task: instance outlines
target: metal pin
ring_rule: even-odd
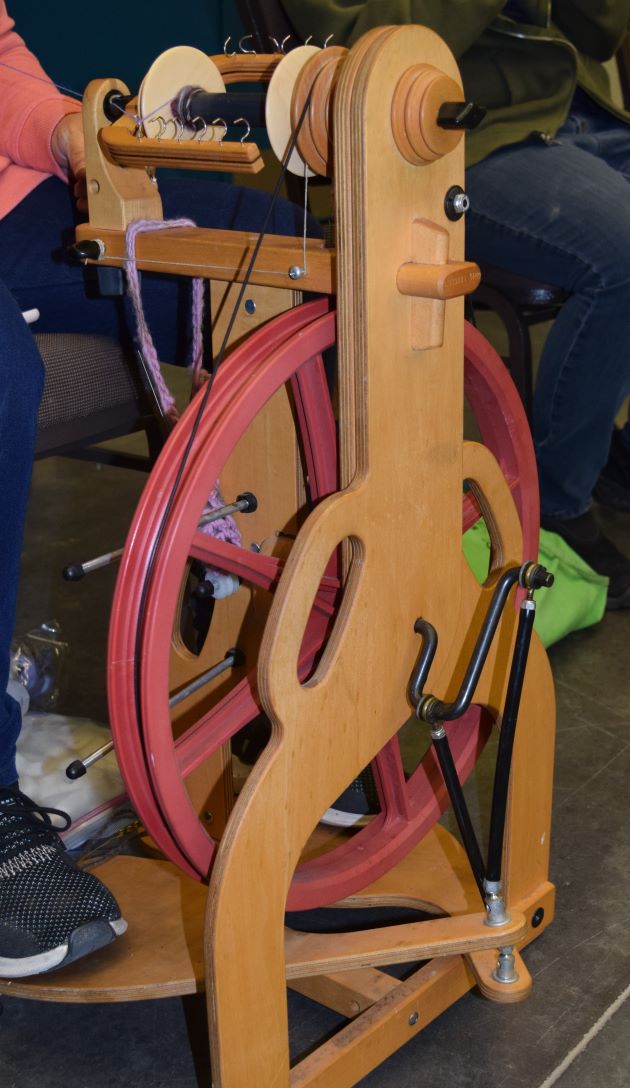
[[[169,699],[169,709],[174,708],[187,698],[229,669],[239,667],[245,663],[245,654],[236,646],[226,652],[224,659],[192,681]]]
[[[326,39],[323,46],[324,50],[328,46],[329,42],[334,38],[334,34],[330,34]]]
[[[90,766],[104,757],[114,749],[113,741],[109,741],[86,757],[82,760],[78,759],[68,765],[65,772],[67,777],[73,781],[85,775]]]
[[[83,563],[71,564],[65,567],[63,571],[63,578],[67,581],[79,581],[83,576],[117,561],[122,557],[123,549],[121,548],[110,553],[106,553],[93,559]]]
[[[258,505],[257,500],[254,494],[250,492],[244,492],[238,496],[234,503],[224,505],[224,506],[211,511],[201,517],[198,523],[199,528],[205,525],[210,524],[222,518],[235,513],[250,513],[255,511]]]
[[[227,49],[229,44],[231,40],[231,36],[228,36],[224,43],[223,48],[224,55],[227,57],[232,57],[236,55],[236,50],[228,53]]]
[[[256,49],[246,49],[243,44],[243,42],[254,37],[253,34],[247,34],[242,37],[239,41],[238,46],[242,53],[256,55]]]
[[[291,34],[287,34],[282,40],[280,44],[280,50],[284,55],[285,51],[285,45],[290,39],[292,35]]]

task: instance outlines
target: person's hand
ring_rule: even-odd
[[[79,210],[83,212],[88,211],[85,164],[85,148],[81,113],[69,113],[60,120],[53,131],[51,139],[51,149],[54,157],[59,165],[68,175],[73,186],[73,193]]]

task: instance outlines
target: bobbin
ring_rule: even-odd
[[[202,141],[215,140],[217,136],[211,123],[203,130],[185,122],[174,112],[174,100],[181,89],[192,84],[208,92],[225,93],[225,83],[215,63],[202,51],[190,46],[175,46],[159,55],[149,68],[142,81],[138,95],[138,111],[144,133],[148,136],[162,136],[164,128],[160,127],[158,133],[153,131],[154,124],[161,121],[163,126],[171,122],[182,125],[180,140],[184,138]]]

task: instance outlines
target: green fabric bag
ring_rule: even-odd
[[[544,646],[548,647],[573,631],[598,623],[604,614],[606,603],[608,579],[596,573],[556,534],[541,530],[540,537],[539,562],[554,575],[554,586],[549,590],[541,590],[536,595],[537,610],[534,627]],[[479,521],[463,535],[463,548],[465,557],[475,577],[482,583],[487,574],[490,552],[489,535],[484,521]]]

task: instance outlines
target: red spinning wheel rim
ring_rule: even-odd
[[[176,840],[175,851],[162,847],[179,865],[183,855],[186,871],[209,872],[215,844],[200,823],[182,781],[209,748],[205,732],[212,731],[211,748],[215,748],[243,724],[243,713],[257,714],[253,676],[236,687],[216,709],[175,744],[168,712],[168,640],[162,635],[172,627],[163,621],[164,613],[172,615],[179,578],[169,577],[169,562],[179,571],[192,553],[221,567],[221,557],[239,550],[210,541],[197,553],[189,545],[210,479],[220,475],[222,463],[233,443],[234,428],[248,419],[248,407],[274,391],[296,367],[290,355],[300,348],[303,362],[326,346],[326,336],[331,337],[333,317],[304,326],[297,343],[282,347],[240,391],[239,401],[222,415],[220,405],[204,419],[205,437],[212,430],[212,457],[191,458],[186,484],[173,508],[151,584],[160,586],[160,593],[148,593],[143,654],[142,711],[153,790],[141,782],[137,795],[150,793],[153,816],[167,834],[162,838]],[[431,751],[406,783],[396,737],[375,760],[375,768],[383,812],[343,846],[298,868],[288,903],[293,910],[327,903],[351,893],[386,871],[422,837],[449,803],[441,777]],[[521,404],[501,361],[474,329],[466,329],[466,391],[487,445],[495,453],[514,495],[525,532],[527,556],[535,556],[536,522],[536,480],[531,441]],[[474,765],[491,727],[490,718],[475,707],[452,733],[453,750],[460,774],[464,779]],[[122,625],[132,627],[133,607],[123,611]],[[324,638],[325,622],[311,632],[316,642]],[[116,674],[128,690],[128,675],[118,668]],[[313,433],[314,456],[324,456]],[[169,600],[165,605],[164,580],[170,584]],[[141,745],[133,745],[135,757],[144,753]],[[134,767],[146,776],[146,761]],[[466,522],[477,516],[469,507]],[[129,593],[121,592],[128,604]]]
[[[194,402],[190,404],[160,455],[148,480],[133,518],[125,545],[111,611],[108,647],[108,700],[112,734],[118,759],[131,801],[149,833],[163,853],[190,875],[198,878],[199,874],[177,847],[156,801],[148,772],[136,703],[134,676],[137,634],[144,583],[152,549],[160,529],[165,501],[182,458],[197,414],[201,392]],[[288,336],[306,325],[329,309],[328,299],[319,299],[281,315],[273,322],[259,330],[243,345],[232,353],[218,372],[212,394],[212,405],[238,394],[238,389],[253,367]]]

